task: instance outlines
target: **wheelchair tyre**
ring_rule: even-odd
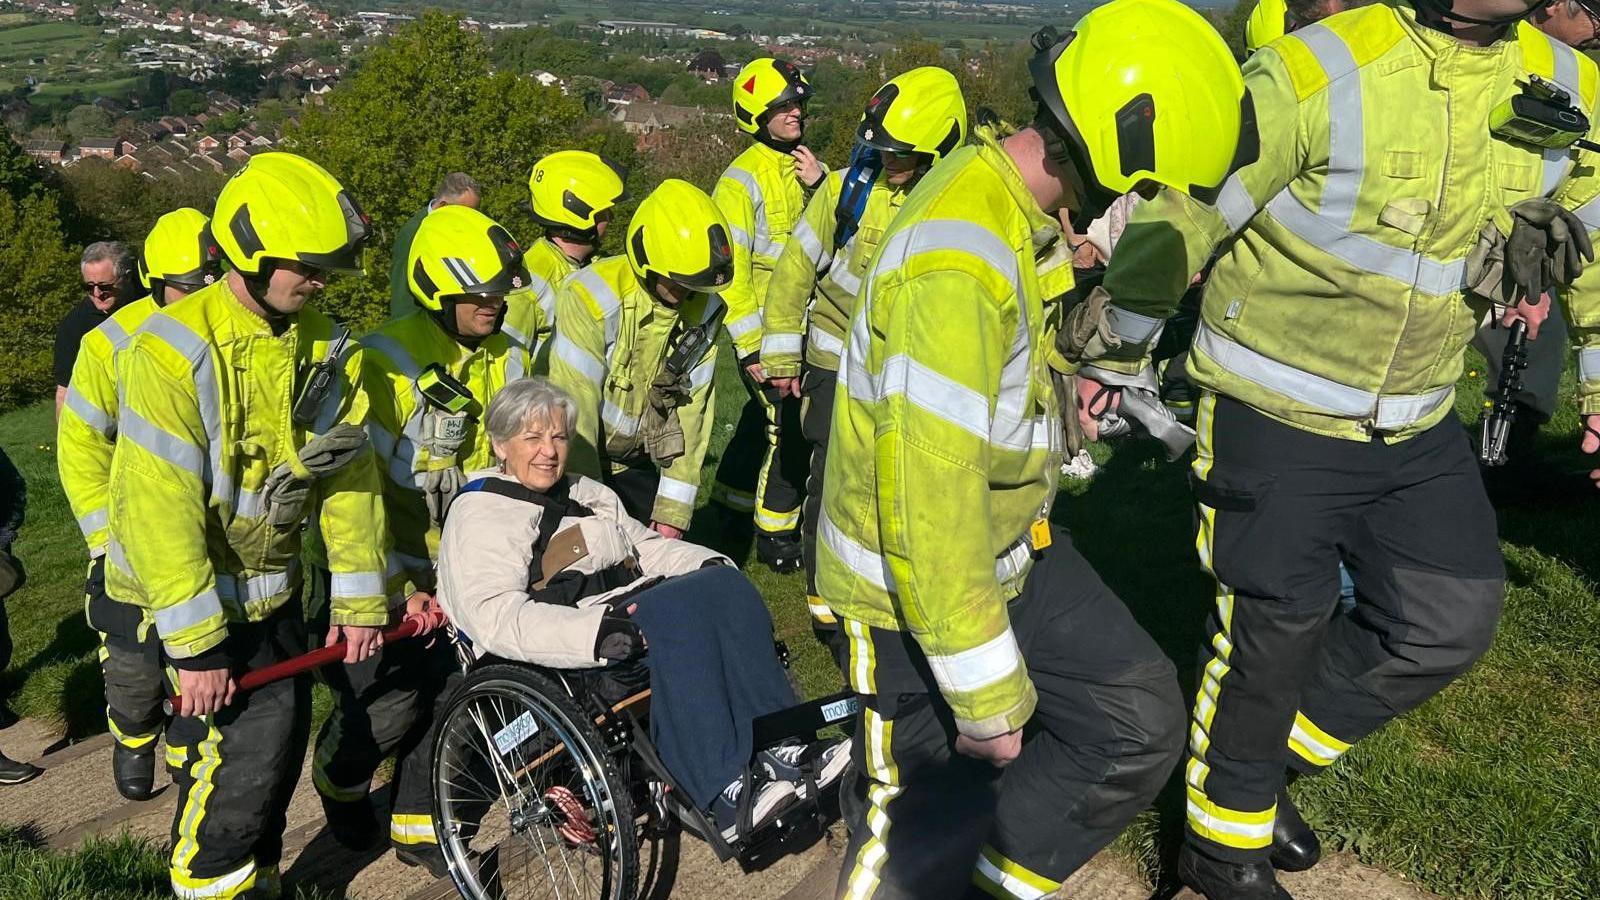
[[[433,805],[439,843],[458,891],[469,900],[508,900],[512,898],[559,898],[565,900],[633,900],[639,875],[639,840],[631,794],[590,717],[557,681],[528,667],[492,663],[470,673],[451,699],[439,722],[433,756]]]

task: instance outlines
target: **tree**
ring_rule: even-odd
[[[111,130],[113,121],[111,115],[100,107],[90,104],[75,106],[66,116],[64,127],[74,138],[81,139],[92,136],[107,136]]]
[[[197,90],[190,88],[182,88],[172,92],[168,97],[166,107],[170,112],[176,115],[192,116],[204,112],[208,108],[209,104],[204,94]]]
[[[276,99],[268,99],[260,102],[253,111],[254,124],[262,131],[273,131],[282,125],[287,118],[287,111],[284,103]]]
[[[0,359],[7,361],[0,369],[0,409],[7,409],[42,396],[52,386],[51,355],[55,327],[77,298],[78,268],[76,254],[64,241],[56,198],[46,195],[18,199],[0,195],[0,282],[7,286],[0,294],[0,316],[8,325],[0,331]]]
[[[361,67],[326,96],[324,104],[309,108],[287,136],[292,148],[323,164],[351,191],[375,223],[367,278],[337,281],[329,287],[325,305],[337,315],[360,324],[372,324],[386,312],[388,255],[393,236],[403,222],[425,203],[438,180],[449,171],[467,171],[484,185],[484,211],[518,234],[529,232],[522,204],[526,199],[526,177],[534,161],[547,153],[571,147],[593,149],[609,140],[605,131],[595,131],[581,102],[512,72],[490,70],[489,48],[479,34],[463,31],[457,17],[429,11],[371,52]]]

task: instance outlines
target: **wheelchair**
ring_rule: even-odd
[[[452,628],[450,634],[461,663],[462,677],[441,709],[433,748],[433,815],[440,847],[458,892],[470,900],[550,897],[560,900],[634,900],[640,885],[642,843],[678,826],[709,844],[720,863],[736,858],[747,872],[783,854],[793,839],[814,828],[819,835],[837,806],[838,782],[794,800],[758,828],[741,828],[731,842],[686,796],[663,766],[648,736],[649,689],[640,665],[630,683],[619,683],[610,670],[557,670],[490,657],[475,659],[469,639]],[[820,729],[851,719],[858,708],[855,695],[844,692],[763,716],[753,723],[755,752],[794,738],[815,740]],[[779,657],[787,668],[787,653],[780,642]]]

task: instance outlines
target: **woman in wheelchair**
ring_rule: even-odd
[[[489,404],[485,425],[500,466],[474,475],[450,508],[440,541],[438,598],[456,629],[469,637],[474,653],[559,669],[594,669],[626,675],[640,664],[649,671],[651,738],[664,766],[701,811],[707,811],[727,841],[736,837],[747,766],[750,770],[749,822],[755,828],[807,791],[805,761],[819,788],[837,780],[848,762],[848,743],[783,745],[753,756],[752,720],[798,702],[773,649],[771,620],[759,593],[726,556],[698,545],[664,537],[626,514],[615,492],[593,479],[565,476],[569,429],[578,414],[571,396],[541,378],[526,378],[507,385]]]

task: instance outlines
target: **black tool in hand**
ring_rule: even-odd
[[[1502,357],[1498,382],[1489,412],[1483,419],[1479,460],[1483,466],[1501,466],[1507,463],[1507,442],[1517,414],[1517,404],[1514,398],[1522,391],[1522,373],[1528,362],[1526,323],[1519,320],[1512,325]]]

